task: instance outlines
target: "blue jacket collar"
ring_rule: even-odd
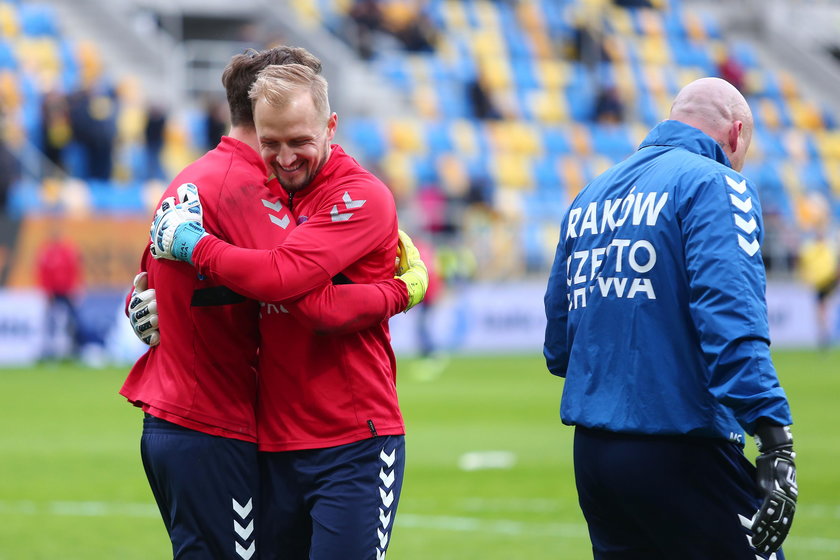
[[[731,168],[731,164],[728,158],[718,143],[708,135],[696,128],[679,121],[671,120],[665,120],[658,124],[646,137],[642,142],[638,149],[650,146],[662,146],[679,147],[714,160]]]

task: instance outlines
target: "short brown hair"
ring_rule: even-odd
[[[289,100],[292,93],[297,90],[304,89],[309,91],[317,111],[327,120],[330,114],[330,107],[328,97],[328,82],[310,67],[298,64],[269,65],[260,73],[250,89],[249,97],[253,102],[262,97],[270,105],[276,107],[283,107]]]
[[[224,70],[222,76],[222,83],[225,89],[230,112],[231,124],[235,126],[240,125],[254,126],[253,110],[249,96],[249,90],[260,72],[268,66],[293,64],[305,66],[315,74],[320,73],[322,68],[320,60],[305,49],[298,47],[292,47],[284,45],[260,51],[250,49],[244,53],[234,56]]]

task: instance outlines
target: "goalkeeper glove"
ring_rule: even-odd
[[[774,552],[782,545],[790,529],[795,511],[798,494],[792,437],[789,427],[764,423],[756,426],[755,439],[759,453],[756,459],[757,475],[757,482],[764,496],[764,502],[753,518],[752,529],[752,544],[758,552],[765,555]]]
[[[160,343],[160,337],[155,290],[148,288],[147,272],[141,272],[134,279],[133,283],[134,287],[129,304],[129,320],[134,332],[141,341],[151,347],[155,346]]]
[[[190,183],[185,183],[177,188],[177,204],[174,197],[169,197],[164,200],[157,212],[150,230],[151,244],[151,252],[155,259],[162,258],[192,263],[192,254],[196,244],[207,233],[202,226],[202,210],[196,186]]]
[[[398,275],[394,277],[406,283],[409,297],[409,301],[405,311],[407,311],[422,301],[428,288],[429,278],[426,266],[422,260],[419,252],[408,235],[399,229],[397,268]]]

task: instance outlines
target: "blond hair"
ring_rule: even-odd
[[[316,110],[326,121],[329,117],[331,112],[328,97],[328,82],[310,67],[299,64],[285,64],[283,65],[270,65],[260,72],[250,89],[249,96],[252,102],[262,99],[272,107],[281,108],[287,105],[295,93],[303,89],[310,92]]]

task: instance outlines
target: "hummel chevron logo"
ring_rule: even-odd
[[[386,454],[383,448],[380,454],[380,458],[388,467],[392,467],[394,463],[395,459],[395,449],[390,454]]]
[[[385,552],[377,549],[377,560],[385,560]]]
[[[288,215],[284,215],[282,219],[278,218],[275,216],[269,214],[269,218],[271,222],[283,229],[287,228],[290,222],[290,219]]]
[[[264,199],[261,199],[262,203],[264,206],[277,212],[281,211],[283,207],[281,202],[279,201],[272,203]]]
[[[383,469],[380,469],[379,476],[383,483],[385,487],[390,488],[395,480],[395,475],[393,470],[386,474]]]
[[[348,210],[361,208],[366,202],[366,200],[354,200],[350,197],[349,192],[345,192],[342,198],[346,210]],[[344,213],[340,213],[338,209],[338,205],[334,205],[330,213],[332,222],[348,221],[353,214],[352,212]]]
[[[755,218],[751,218],[749,221],[745,220],[738,215],[737,214],[733,214],[735,221],[736,226],[743,230],[748,234],[751,234],[756,229],[757,225]]]
[[[379,508],[379,519],[381,524],[384,529],[387,529],[391,519],[391,511],[386,512],[383,508]]]
[[[247,549],[243,547],[238,541],[235,546],[236,546],[236,552],[239,556],[245,560],[249,560],[253,555],[255,551],[255,544],[253,541]]]
[[[738,234],[738,242],[740,247],[750,256],[754,256],[759,248],[759,244],[757,240],[753,240],[752,242],[748,242],[742,235]]]
[[[290,219],[288,215],[284,215],[282,218],[269,214],[269,218],[271,222],[285,230],[288,226],[290,222]],[[274,203],[268,201],[264,199],[261,199],[262,204],[266,207],[276,212],[280,212],[283,208],[282,203],[278,201]]]
[[[386,492],[383,488],[379,488],[382,504],[389,509],[393,502],[394,498],[393,492],[391,491]]]
[[[725,176],[726,181],[730,187],[740,194],[744,194],[746,190],[746,180],[744,180],[737,182],[729,176]]]
[[[387,547],[389,535],[387,531],[385,532],[380,531],[382,530],[377,529],[377,534],[379,538],[380,542],[380,548],[384,549]]]
[[[234,521],[234,529],[235,531],[243,541],[247,541],[250,537],[253,531],[253,520],[250,521],[247,527],[244,527],[235,520]]]
[[[234,511],[243,519],[251,513],[252,507],[252,499],[249,499],[247,503],[244,506],[238,503],[235,497],[232,501]]]
[[[732,194],[730,194],[730,200],[733,206],[734,206],[743,213],[749,213],[752,209],[752,205],[751,196],[743,200]]]
[[[345,192],[342,199],[344,202],[347,209],[354,209],[361,208],[365,204],[366,200],[357,200],[355,201],[350,197],[349,192]]]

